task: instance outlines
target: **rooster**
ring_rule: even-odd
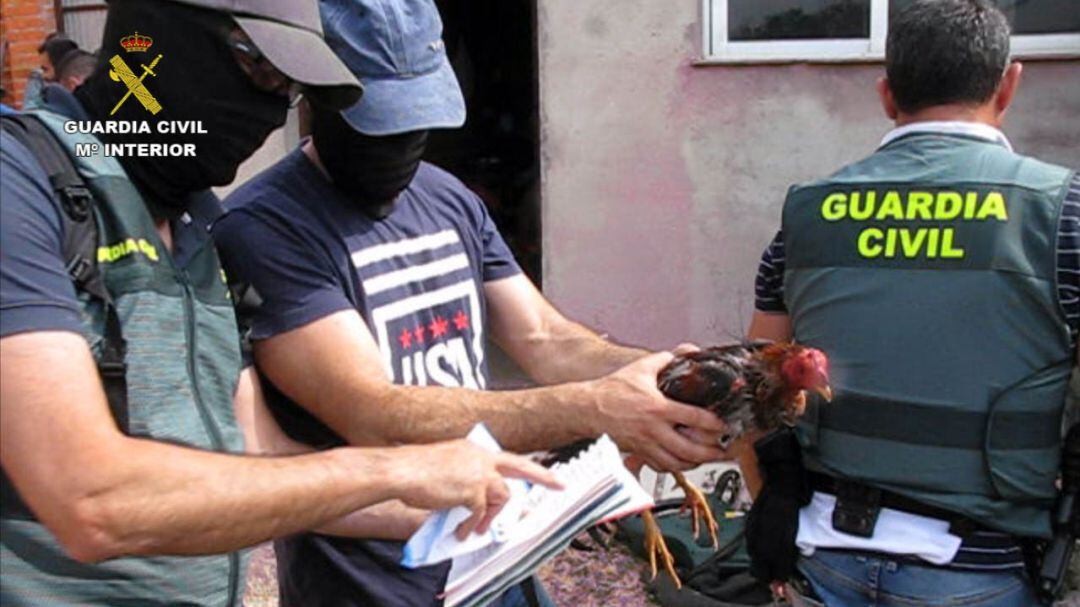
[[[757,342],[714,347],[678,355],[658,374],[658,387],[668,398],[708,409],[723,420],[729,429],[725,446],[747,432],[768,432],[784,425],[792,425],[805,408],[807,391],[815,392],[827,401],[831,400],[827,357],[819,350],[790,342]],[[686,495],[685,508],[692,513],[694,535],[699,533],[699,520],[704,520],[715,548],[719,546],[717,524],[704,494],[676,471],[673,476]],[[673,559],[652,513],[646,511],[643,515],[645,527],[645,541],[653,577],[657,576],[657,557],[679,588],[681,583],[675,571]]]

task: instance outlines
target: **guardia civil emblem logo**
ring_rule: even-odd
[[[123,83],[127,91],[110,112],[110,116],[115,114],[131,95],[149,112],[154,115],[161,111],[162,106],[147,88],[144,81],[147,76],[157,76],[154,70],[162,58],[160,53],[148,64],[140,64],[142,74],[137,76],[119,54],[114,54],[109,61],[111,68],[109,72],[110,78],[114,81]],[[146,53],[154,43],[152,38],[135,32],[134,34],[121,38],[119,44],[128,53]]]

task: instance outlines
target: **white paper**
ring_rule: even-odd
[[[410,569],[443,562],[457,556],[477,551],[493,544],[505,541],[511,527],[520,517],[530,485],[525,481],[518,479],[506,479],[511,498],[493,521],[488,531],[483,534],[472,533],[464,540],[458,540],[454,533],[459,525],[471,516],[471,511],[462,506],[433,513],[405,544],[401,565]],[[501,452],[501,447],[482,423],[476,425],[467,436],[467,440],[490,452]]]
[[[535,486],[528,492],[519,522],[511,530],[505,542],[490,544],[481,551],[458,556],[454,560],[446,588],[445,607],[481,605],[530,574],[546,560],[560,551],[581,531],[601,521],[619,517],[651,507],[653,501],[623,464],[617,448],[607,435],[603,437],[570,462],[558,464],[551,470],[565,487],[563,491],[553,491],[541,486]]]

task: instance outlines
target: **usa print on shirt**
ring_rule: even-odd
[[[376,339],[386,372],[394,383],[409,385],[435,385],[484,389],[486,385],[484,352],[483,309],[477,284],[459,234],[455,229],[445,229],[437,232],[387,243],[371,245],[351,253],[351,259],[358,275],[369,313],[368,323]]]

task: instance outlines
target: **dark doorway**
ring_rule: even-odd
[[[463,90],[467,107],[467,119],[464,128],[433,131],[427,160],[452,172],[481,197],[525,272],[539,285],[541,281],[541,232],[540,228],[537,77],[535,7],[533,0],[436,0],[444,23],[444,38],[448,53]]]

